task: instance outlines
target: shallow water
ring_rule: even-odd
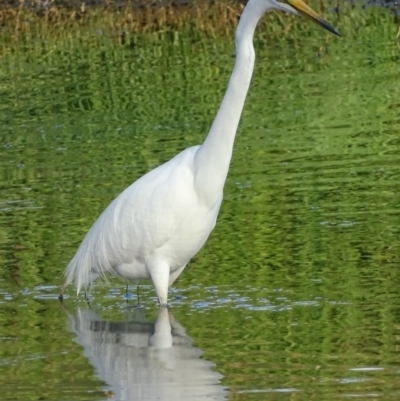
[[[400,335],[399,266],[400,188],[399,49],[386,29],[391,20],[378,12],[362,35],[352,34],[326,42],[325,34],[313,29],[300,41],[266,43],[260,32],[256,41],[257,60],[256,69],[237,138],[222,209],[215,232],[170,291],[171,314],[157,310],[154,290],[147,282],[140,285],[140,308],[134,284],[126,296],[124,283],[115,280],[92,289],[90,309],[82,299],[75,301],[73,287],[63,305],[56,300],[65,266],[92,222],[119,192],[144,173],[188,146],[201,143],[219,104],[234,60],[232,41],[189,38],[150,40],[133,48],[65,42],[53,47],[43,44],[43,51],[13,53],[1,59],[0,160],[0,380],[4,400],[208,399],[256,400],[260,399],[335,400],[346,398],[397,400],[400,396]]]

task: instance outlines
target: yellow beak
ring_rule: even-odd
[[[293,7],[299,13],[307,17],[322,27],[326,29],[332,33],[336,35],[341,36],[328,22],[321,17],[313,10],[306,4],[301,0],[288,0],[289,5]]]

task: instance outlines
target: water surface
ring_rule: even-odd
[[[193,260],[171,290],[171,315],[158,316],[154,289],[146,282],[141,287],[139,309],[133,284],[126,298],[124,283],[114,280],[93,290],[90,309],[82,299],[76,302],[72,287],[63,306],[56,301],[64,269],[92,222],[116,195],[137,178],[190,145],[201,143],[219,106],[234,61],[232,41],[185,36],[144,38],[134,47],[117,46],[111,39],[36,43],[33,47],[6,55],[0,60],[0,190],[0,380],[4,400],[31,400],[186,399],[284,400],[334,400],[350,398],[396,400],[400,398],[400,335],[399,268],[400,186],[399,51],[394,39],[396,31],[387,15],[372,10],[362,33],[339,25],[344,38],[328,38],[313,26],[303,37],[270,42],[258,31],[256,69],[238,133],[223,205],[216,228],[202,251]]]

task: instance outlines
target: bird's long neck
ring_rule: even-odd
[[[205,140],[197,152],[194,163],[194,184],[200,195],[207,203],[214,202],[223,189],[230,163],[235,136],[254,69],[255,55],[253,44],[253,37],[256,26],[264,11],[254,3],[250,2],[243,11],[236,33],[236,60],[233,72],[230,78],[227,90],[215,119]]]

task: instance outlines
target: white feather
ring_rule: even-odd
[[[216,202],[211,208],[202,201],[202,197],[197,194],[193,184],[193,159],[199,147],[192,147],[185,150],[169,161],[143,176],[124,191],[108,206],[93,225],[82,242],[76,254],[66,269],[66,286],[74,280],[78,292],[89,285],[93,279],[110,274],[118,275],[129,280],[152,278],[146,266],[146,261],[159,255],[169,264],[171,273],[186,265],[189,260],[204,244],[214,226],[222,199],[222,192]]]

